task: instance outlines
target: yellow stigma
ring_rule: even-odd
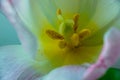
[[[86,38],[91,34],[91,31],[88,29],[84,29],[79,31],[78,29],[79,25],[79,23],[78,25],[80,15],[79,14],[75,14],[73,17],[73,19],[65,19],[62,17],[62,13],[61,9],[58,9],[57,12],[57,16],[59,21],[61,21],[58,32],[52,31],[54,30],[46,30],[46,34],[51,38],[55,40],[59,40],[59,43],[58,44],[59,48],[63,49],[64,48],[75,48],[80,47],[82,43],[80,42],[82,41]]]

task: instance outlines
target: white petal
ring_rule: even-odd
[[[38,7],[40,11],[40,13],[44,12],[43,13],[47,18],[49,22],[54,26],[52,27],[56,27],[57,29],[57,24],[56,26],[57,22],[57,14],[56,16],[57,7],[54,1],[55,0],[43,0],[45,1],[41,0],[36,1],[38,4],[35,5],[40,5]],[[42,18],[41,17],[41,19],[42,19]]]
[[[34,57],[37,50],[37,41],[35,36],[27,29],[23,23],[23,21],[22,23],[18,16],[16,12],[15,13],[14,9],[9,1],[10,0],[2,0],[1,3],[1,7],[3,12],[7,17],[13,25],[13,26],[15,29],[17,33],[22,45],[25,49],[27,53],[28,53],[32,56]]]
[[[120,10],[120,6],[118,1],[116,0],[99,0],[97,5],[96,12],[92,20],[95,22],[96,22],[97,25],[101,27],[103,27],[107,24],[109,23],[116,18]]]
[[[31,12],[32,12],[30,9],[31,5],[30,7],[30,0],[11,0],[11,6],[12,6],[14,11],[20,16],[18,16],[21,20],[22,18],[22,20],[27,26],[25,27],[30,27],[28,29],[36,25],[33,25],[33,21]]]
[[[112,26],[114,26],[118,28],[119,30],[120,28],[120,12],[118,18]]]
[[[89,0],[91,1],[85,0],[75,0],[77,1],[71,0],[44,0],[45,1],[41,0],[36,0],[38,1],[30,0],[11,0],[15,9],[19,15],[22,20],[24,21],[28,28],[30,28],[32,30],[37,28],[38,30],[38,27],[42,27],[46,24],[44,22],[47,20],[52,24],[54,28],[58,28],[58,21],[56,13],[57,9],[59,9],[59,7],[62,11],[64,17],[65,15],[65,19],[67,15],[67,18],[72,18],[74,14],[79,13],[80,13],[81,16],[80,16],[81,21],[79,22],[86,22],[82,24],[84,24],[88,22],[94,14],[94,13],[96,9],[96,5],[97,1],[95,0]],[[82,21],[83,20],[85,21]]]
[[[103,49],[97,62],[90,67],[89,67],[84,76],[84,79],[87,80],[96,80],[101,77],[101,76],[105,74],[106,70],[112,66],[114,64],[115,64],[120,57],[120,31],[115,28],[111,28],[106,34],[104,40],[104,44]]]
[[[56,25],[57,21],[56,10],[57,12],[56,6],[53,1],[54,0],[49,1],[51,0],[43,0],[45,1],[41,0],[35,0],[37,1],[33,0],[11,0],[14,8],[16,12],[17,12],[19,16],[22,20],[27,26],[25,27],[27,27],[32,31],[34,30],[32,29],[37,30],[40,26],[41,28],[44,24],[45,26],[45,20],[48,24],[50,21],[50,25],[51,23],[53,27],[57,27]]]
[[[97,0],[54,0],[57,6],[58,9],[59,7],[62,11],[63,17],[65,18],[69,18],[67,19],[71,18],[72,19],[75,14],[80,14],[79,22],[81,26],[78,28],[83,29],[84,27],[85,26],[86,26],[93,16],[96,10],[96,8]]]
[[[57,6],[58,6],[58,8],[62,9],[64,15],[64,12],[66,14],[67,12],[67,15],[70,14],[68,15],[72,14],[72,15],[79,12],[80,14],[80,18],[82,13],[83,15],[83,13],[89,15],[93,15],[94,12],[96,7],[96,0],[89,0],[91,1],[85,0],[53,0],[55,1]]]
[[[52,71],[41,80],[83,80],[82,77],[83,79],[83,75],[86,70],[88,66],[82,65],[84,66],[66,66],[58,68]]]
[[[15,45],[11,46],[8,46],[0,47],[0,80],[34,80],[38,78],[39,76],[40,78],[40,74],[35,71],[33,67],[32,69],[33,62],[31,57],[29,56],[31,55],[26,54],[20,45]]]

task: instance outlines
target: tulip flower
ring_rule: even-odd
[[[0,7],[2,12],[9,20],[13,25],[18,35],[20,42],[21,40],[21,45],[16,45],[1,47],[0,52],[1,69],[0,67],[1,80],[96,80],[105,74],[106,70],[115,65],[116,68],[119,68],[119,63],[116,64],[120,56],[119,57],[120,40],[119,42],[120,36],[119,38],[120,33],[119,29],[120,13],[119,14],[120,9],[120,5],[119,0],[81,0],[65,0],[67,1],[61,0],[0,0]],[[110,28],[113,27],[115,28]]]

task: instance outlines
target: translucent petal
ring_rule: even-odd
[[[43,0],[45,1],[41,0],[36,1],[39,3],[35,5],[40,5],[38,7],[40,11],[41,9],[40,13],[42,13],[43,11],[43,13],[47,18],[49,22],[54,26],[52,27],[57,27],[56,22],[57,24],[57,16],[56,11],[57,13],[57,7],[54,1],[55,0]],[[41,19],[42,19],[42,18],[41,17]]]
[[[119,16],[118,12],[119,14],[120,7],[119,2],[116,0],[101,0],[99,1],[98,1],[95,14],[92,20],[93,21],[97,24],[100,28],[105,26],[105,25],[110,23],[115,17],[117,17],[118,14]]]
[[[118,28],[119,30],[120,28],[120,12],[118,18],[116,21],[112,26],[114,26]]]
[[[57,6],[57,7],[61,9],[64,17],[67,18],[72,18],[74,14],[75,16],[76,13],[80,14],[79,22],[82,27],[86,25],[87,25],[87,24],[91,18],[94,14],[96,9],[97,0],[88,0],[90,1],[86,0],[54,0]]]
[[[53,0],[52,1],[46,0],[42,1],[44,0],[35,0],[37,1],[31,0],[20,0],[18,3],[18,0],[12,0],[12,3],[15,10],[19,15],[19,16],[22,20],[27,26],[30,30],[36,32],[34,31],[38,31],[41,27],[45,26],[45,23],[48,23],[50,25],[51,23],[53,27],[56,27],[57,16],[56,15],[56,7],[53,1]]]
[[[77,1],[71,0],[67,1],[67,0],[66,1],[58,0],[50,0],[52,1],[46,0],[36,0],[38,1],[30,0],[20,0],[18,4],[18,1],[16,0],[12,0],[13,5],[15,9],[21,18],[27,25],[27,27],[28,27],[32,30],[38,31],[39,28],[44,27],[45,27],[46,22],[48,25],[50,21],[50,24],[52,24],[52,27],[57,28],[58,28],[58,24],[56,12],[59,8],[62,10],[63,16],[66,16],[66,18],[72,18],[74,14],[79,13],[80,13],[81,19],[80,17],[80,21],[81,25],[85,25],[90,20],[96,9],[96,2],[98,1],[94,0],[89,1],[87,0],[75,0]],[[37,28],[37,29],[34,28],[38,27]],[[71,6],[72,5],[74,6]]]
[[[94,32],[93,33],[90,37],[83,41],[83,43],[86,47],[87,46],[102,45],[103,43],[103,37],[105,33],[110,27],[114,26],[119,28],[120,16],[120,3],[116,0],[108,0],[110,1],[104,0],[99,0],[101,1],[97,1],[99,2],[96,9],[96,12],[92,20],[91,21],[95,23],[98,28],[98,29],[95,30],[93,29]],[[87,28],[94,28],[94,25],[92,26],[88,24],[89,27]]]
[[[104,34],[108,31],[111,26],[115,25],[117,24],[115,23],[119,21],[119,17],[116,17],[116,18],[112,20],[109,24],[106,25],[102,28],[93,33],[90,37],[87,38],[82,42],[84,46],[91,46],[102,45],[103,44],[103,40]],[[116,26],[116,27],[117,27],[118,26]]]
[[[52,71],[47,75],[45,77],[44,76],[42,80],[83,80],[83,75],[86,70],[88,66],[63,66],[65,67],[61,67],[56,69]]]
[[[20,18],[26,26],[27,27],[29,28],[27,29],[32,29],[33,27],[34,26],[35,26],[33,18],[32,20],[32,16],[31,12],[32,12],[30,8],[31,8],[30,4],[30,0],[11,0],[10,6],[11,5],[14,12],[16,12],[19,16],[17,17],[21,17]],[[6,1],[9,2],[8,0]]]
[[[0,47],[0,80],[34,80],[39,77],[40,77],[40,74],[35,71],[33,67],[32,68],[34,62],[30,56],[31,55],[26,54],[23,49],[20,45],[12,45],[10,46],[6,46]]]

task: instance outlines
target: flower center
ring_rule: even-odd
[[[60,23],[59,30],[59,32],[57,32],[53,30],[46,30],[46,34],[51,38],[55,40],[59,40],[59,42],[58,46],[62,49],[67,47],[68,48],[77,48],[81,46],[82,45],[82,41],[88,37],[89,35],[90,37],[91,31],[90,29],[83,29],[79,31],[78,28],[79,24],[78,23],[80,14],[79,16],[79,14],[75,14],[73,17],[73,19],[64,19],[62,15],[62,13],[60,9],[58,9],[57,12],[57,17]]]

